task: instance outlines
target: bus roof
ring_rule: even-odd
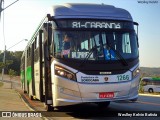
[[[118,20],[122,20],[133,21],[131,16],[129,12],[126,10],[119,8],[114,7],[114,6],[102,4],[94,4],[74,3],[70,3],[61,5],[53,6],[52,5],[51,11],[51,15],[55,18],[76,18],[91,19],[89,18],[96,19],[103,19]]]
[[[158,77],[154,77],[151,79],[160,81],[160,78]]]
[[[160,77],[143,77],[142,80],[155,80],[153,81],[157,80],[155,81],[160,81]]]

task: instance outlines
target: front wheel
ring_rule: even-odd
[[[50,105],[45,105],[46,112],[47,111],[53,111],[54,109],[55,108]]]
[[[132,99],[129,101],[136,102],[138,98],[133,98],[135,99]]]
[[[96,103],[100,109],[102,109],[106,108],[110,105],[110,101],[106,101],[108,102],[100,102]]]
[[[152,88],[149,88],[148,91],[149,93],[153,93],[154,92]]]

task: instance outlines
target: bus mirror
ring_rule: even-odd
[[[48,21],[52,21],[52,18],[50,14],[47,14]]]
[[[139,24],[137,22],[133,22],[133,24],[138,26]]]
[[[136,35],[137,41],[137,45],[139,49],[139,44],[138,35]]]
[[[139,44],[138,35],[138,25],[140,25],[136,22],[133,22],[133,24],[137,26],[136,35],[137,33],[137,44],[139,48]]]

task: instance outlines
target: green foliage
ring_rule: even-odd
[[[10,77],[11,80],[16,74],[16,71],[15,71],[11,69],[10,68],[8,73]]]
[[[144,93],[143,84],[142,86],[142,81],[140,79],[139,91],[139,93]]]
[[[0,62],[0,69],[4,68],[5,66],[6,65],[2,62]]]
[[[0,69],[4,68],[5,66],[5,68],[12,64],[14,62],[11,60],[6,60],[6,62],[5,63],[1,62],[0,63]]]
[[[9,71],[7,70],[11,69],[15,71],[16,71],[16,75],[20,75],[20,68],[21,56],[23,52],[24,51],[16,51],[14,52],[10,51],[6,51],[6,58],[5,56],[6,60],[5,65],[3,62],[4,53],[0,51],[0,69],[4,68],[5,66],[5,74],[8,74]],[[1,73],[1,69],[0,71]]]

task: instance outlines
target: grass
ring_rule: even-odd
[[[1,83],[0,81],[0,87],[4,86],[3,85],[2,81]]]

